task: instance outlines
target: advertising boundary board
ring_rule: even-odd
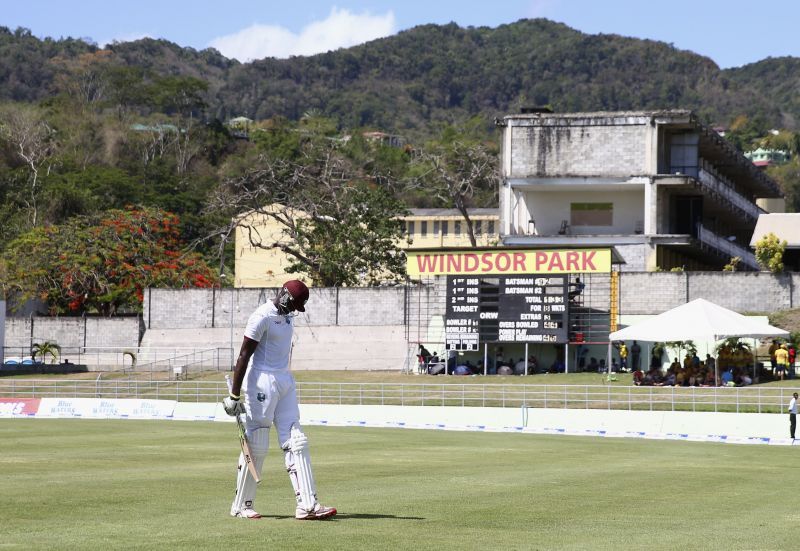
[[[375,406],[301,404],[301,423],[312,426],[332,426],[490,432],[652,439],[720,443],[794,446],[794,440],[779,436],[788,430],[786,415],[746,413],[616,411],[519,408],[440,407],[434,406]],[[224,414],[220,403],[180,403],[168,400],[70,398],[58,399],[0,398],[0,418],[58,418],[186,420],[233,422],[233,418]]]

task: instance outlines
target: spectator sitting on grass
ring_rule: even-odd
[[[721,376],[722,382],[721,386],[734,386],[732,369],[728,368],[723,372]]]
[[[472,373],[468,366],[463,364],[459,364],[461,365],[457,365],[453,371],[452,375],[462,375],[460,376],[472,375]]]
[[[565,370],[565,365],[563,361],[556,359],[550,367],[550,373],[563,373]]]
[[[648,386],[665,386],[665,379],[663,373],[659,367],[652,367],[645,376],[643,383],[643,385]]]
[[[740,376],[738,384],[738,386],[747,386],[752,384],[752,378],[747,374],[748,373],[743,371]]]

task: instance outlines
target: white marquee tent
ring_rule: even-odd
[[[777,337],[787,337],[789,332],[729,310],[704,299],[695,299],[644,321],[609,334],[610,341],[637,340],[648,342],[686,341],[690,340],[705,341],[717,341],[731,337],[750,338]]]

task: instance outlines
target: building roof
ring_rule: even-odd
[[[683,109],[651,110],[608,112],[536,113],[526,113],[503,116],[503,124],[507,125],[511,121],[523,126],[569,126],[635,124],[642,124],[646,123],[664,125],[672,128],[696,131],[700,137],[700,155],[719,166],[725,166],[726,172],[748,181],[753,188],[756,196],[776,198],[784,196],[779,185],[749,160],[729,142],[722,137],[711,127],[703,125],[692,111]]]
[[[787,248],[800,248],[800,213],[777,213],[773,214],[761,214],[758,219],[756,225],[750,244],[753,248],[756,242],[769,233],[775,234],[779,239],[787,241]]]
[[[456,216],[461,217],[462,215],[458,209],[434,208],[413,208],[409,210],[410,216],[424,216],[428,217],[441,216]],[[495,216],[499,217],[499,209],[495,208],[470,208],[466,210],[470,216]]]

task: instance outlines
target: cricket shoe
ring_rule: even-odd
[[[320,520],[332,517],[337,514],[337,509],[330,507],[326,507],[317,502],[312,510],[307,510],[301,507],[297,507],[295,518],[299,520]]]
[[[247,507],[236,511],[231,511],[231,515],[238,518],[253,519],[258,519],[262,518],[262,515],[251,508]]]

